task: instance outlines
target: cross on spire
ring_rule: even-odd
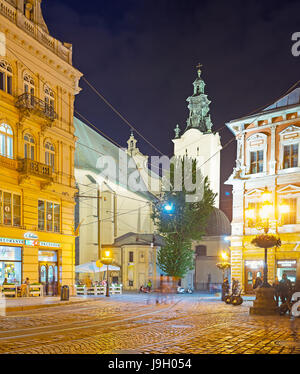
[[[203,65],[199,63],[198,64],[197,66],[196,66],[198,74],[199,79],[200,78],[201,72],[201,68]]]

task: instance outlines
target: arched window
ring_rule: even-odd
[[[28,133],[27,132],[24,136],[24,157],[28,159],[34,160],[35,158],[35,142],[33,137]]]
[[[13,158],[13,132],[10,126],[4,123],[3,122],[0,126],[0,152],[1,156],[7,157],[9,158]]]
[[[30,102],[33,107],[34,105],[34,98],[35,90],[34,81],[32,77],[29,74],[25,73],[24,76],[24,92],[27,94],[26,101],[27,99],[29,104]]]
[[[46,106],[46,111],[49,112],[53,112],[54,110],[54,94],[52,90],[46,84],[44,87],[45,100]]]
[[[46,165],[50,166],[54,172],[55,160],[55,151],[54,147],[51,143],[47,141],[45,144],[45,161]]]
[[[10,94],[12,94],[12,68],[6,61],[2,60],[0,62],[0,89]]]

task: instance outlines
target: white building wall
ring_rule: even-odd
[[[173,139],[174,145],[174,155],[182,157],[186,155],[194,159],[198,159],[198,165],[202,165],[201,170],[203,176],[208,176],[211,188],[217,195],[215,202],[215,207],[219,208],[220,182],[220,152],[221,148],[220,137],[218,133],[214,134],[212,133],[204,134],[197,129],[190,129],[177,139]]]

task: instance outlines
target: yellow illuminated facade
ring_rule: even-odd
[[[236,137],[237,143],[237,150],[236,167],[226,183],[233,185],[233,214],[231,240],[231,275],[240,281],[243,286],[245,292],[253,292],[253,284],[258,276],[263,277],[264,263],[264,250],[254,245],[252,241],[256,236],[264,232],[264,227],[258,221],[268,221],[269,233],[281,237],[281,246],[268,248],[268,281],[271,285],[277,276],[280,281],[284,273],[293,283],[300,282],[300,89],[296,88],[286,96],[260,112],[252,115],[231,121],[227,125]]]
[[[40,282],[44,284],[46,293],[51,294],[58,292],[61,285],[74,285],[75,250],[74,221],[74,197],[75,191],[74,162],[75,141],[73,119],[74,96],[80,91],[78,84],[81,73],[72,66],[72,45],[61,42],[50,36],[41,12],[41,0],[0,1],[0,194],[0,285],[6,277],[8,282],[20,283],[28,277],[31,283]]]

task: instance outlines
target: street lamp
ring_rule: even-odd
[[[222,289],[221,300],[224,301],[225,299],[225,291],[226,291],[224,287],[225,271],[230,268],[230,267],[229,256],[227,252],[223,251],[222,251],[220,255],[221,259],[221,262],[217,263],[216,265],[221,271],[222,269],[223,279]]]
[[[273,215],[276,229],[275,232],[278,233],[278,227],[280,224],[280,219],[278,219],[278,211],[282,214],[289,212],[289,206],[281,203],[277,208],[275,204],[272,204],[272,194],[266,187],[261,196],[260,209],[257,211],[251,208],[246,210],[245,216],[248,220],[249,224],[259,230],[263,230],[265,234],[258,235],[252,240],[252,244],[260,248],[264,248],[264,261],[263,284],[257,292],[256,295],[256,299],[254,302],[254,307],[250,309],[250,313],[257,314],[270,314],[275,312],[274,296],[274,292],[271,286],[268,282],[268,273],[267,254],[268,248],[275,247],[279,247],[281,244],[279,237],[271,234],[269,234],[271,219]]]
[[[103,257],[102,255],[101,262],[105,265],[107,265],[107,278],[106,293],[106,297],[109,297],[109,265],[112,264],[113,260],[113,255],[111,250],[104,250]]]
[[[163,205],[163,211],[166,213],[170,214],[174,212],[175,208],[173,204],[174,203],[167,203]]]

